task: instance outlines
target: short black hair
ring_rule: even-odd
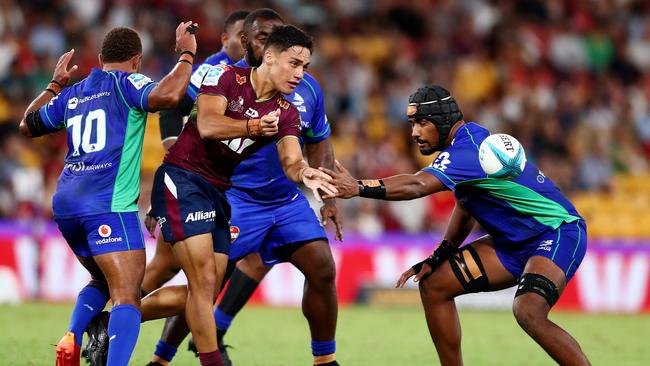
[[[249,31],[255,21],[259,19],[270,20],[278,20],[285,24],[284,20],[275,10],[268,8],[261,8],[253,11],[249,13],[246,17],[244,21],[244,31]]]
[[[229,14],[226,18],[224,22],[223,28],[223,32],[228,32],[228,29],[238,21],[243,20],[250,14],[250,10],[236,10]]]
[[[313,53],[313,38],[294,25],[279,25],[273,27],[272,31],[269,35],[264,48],[265,51],[271,47],[275,47],[281,52],[286,50],[294,46],[301,46],[308,49]]]
[[[104,63],[123,62],[128,60],[137,55],[142,53],[142,46],[140,38],[136,31],[127,27],[117,27],[110,30],[104,37],[101,48],[101,58]]]

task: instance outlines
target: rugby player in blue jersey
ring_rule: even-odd
[[[80,262],[91,274],[92,280],[79,294],[67,332],[58,344],[56,350],[56,365],[78,365],[83,332],[93,317],[103,310],[109,298],[113,303],[108,329],[109,343],[107,365],[127,365],[138,336],[140,319],[140,288],[145,266],[144,242],[137,214],[141,154],[147,113],[175,106],[182,97],[189,82],[196,45],[195,37],[188,29],[192,22],[180,23],[176,31],[176,51],[181,52],[179,61],[169,74],[158,84],[139,72],[142,56],[142,46],[138,34],[130,28],[121,27],[112,29],[104,38],[99,59],[100,68],[93,69],[86,78],[70,87],[65,87],[77,65],[67,68],[75,50],[63,54],[57,63],[51,83],[28,107],[20,124],[20,132],[27,136],[37,137],[65,129],[68,135],[68,151],[53,200],[54,217],[61,232]]]
[[[461,331],[454,298],[462,294],[497,290],[517,285],[513,307],[513,313],[521,327],[560,365],[589,365],[587,358],[574,338],[547,318],[549,312],[576,271],[585,254],[587,242],[585,221],[550,179],[529,161],[520,177],[509,180],[488,178],[480,166],[478,148],[490,132],[476,123],[464,121],[462,113],[453,97],[443,87],[432,85],[420,88],[410,96],[407,112],[413,136],[423,156],[439,152],[433,164],[414,174],[405,174],[379,179],[357,181],[337,162],[338,173],[325,169],[333,177],[338,190],[337,197],[348,198],[355,196],[387,200],[410,200],[445,190],[454,190],[456,204],[446,231],[440,244],[431,256],[404,272],[395,285],[401,288],[412,275],[419,286],[429,330],[442,365],[462,365]],[[487,235],[461,247],[476,222],[486,231]]]
[[[226,366],[230,361],[222,339],[236,313],[242,308],[253,293],[262,279],[274,264],[289,261],[302,271],[307,279],[303,299],[303,311],[310,325],[314,363],[335,365],[335,337],[337,310],[334,263],[325,232],[301,191],[287,179],[278,160],[276,146],[270,145],[243,160],[236,168],[232,178],[233,186],[227,193],[228,200],[232,207],[231,225],[235,239],[230,249],[230,261],[240,260],[232,275],[228,288],[215,312],[219,348]],[[287,98],[300,111],[302,127],[301,136],[311,166],[333,166],[333,153],[329,140],[330,128],[325,114],[323,97],[320,86],[307,72],[301,82]],[[272,9],[257,9],[245,18],[243,44],[246,51],[246,58],[239,61],[236,66],[260,65],[266,40],[273,27],[284,23],[281,17]],[[166,364],[174,357],[177,348],[185,335],[182,325],[171,325],[183,320],[176,318],[167,322],[162,337],[157,346],[151,365]],[[336,225],[337,239],[342,240],[342,231],[334,200],[330,199],[321,207],[321,215],[325,224],[329,219]],[[159,268],[162,272],[160,285],[179,270],[170,261],[168,266]],[[156,256],[166,249],[158,246]],[[182,124],[179,112],[176,125]]]

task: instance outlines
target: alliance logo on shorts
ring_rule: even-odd
[[[98,229],[98,234],[103,238],[94,242],[98,245],[105,244],[109,243],[122,242],[122,237],[111,237],[112,231],[111,227],[110,226],[106,224],[102,224]]]
[[[204,211],[199,211],[191,213],[188,214],[186,218],[185,223],[203,220],[206,221],[213,221],[216,216],[216,210],[206,212]]]
[[[233,243],[238,237],[240,233],[240,229],[236,226],[230,226],[230,231],[231,243]]]

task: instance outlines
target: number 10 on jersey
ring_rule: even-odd
[[[83,153],[91,153],[100,151],[105,148],[106,140],[106,115],[104,109],[97,109],[87,112],[84,120],[84,115],[80,115],[72,117],[67,120],[67,128],[71,130],[71,137],[73,149],[73,156],[81,156],[80,146]],[[90,142],[93,134],[93,128],[95,131],[95,142]]]

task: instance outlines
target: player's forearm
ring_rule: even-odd
[[[197,120],[197,128],[201,137],[204,139],[225,140],[246,137],[250,137],[248,125],[249,121],[245,120],[239,120],[231,118],[221,114],[216,114],[202,113],[199,105]]]
[[[282,162],[283,169],[288,179],[296,183],[302,183],[302,174],[305,169],[309,168],[309,165],[302,159],[297,160]]]
[[[313,144],[307,144],[306,147],[308,161],[310,166],[314,168],[323,167],[334,170],[334,155],[332,146],[328,138],[324,140]]]
[[[464,241],[471,232],[475,222],[475,220],[461,205],[457,203],[453,211],[448,225],[443,238],[449,241],[452,245],[457,247],[464,242]]]
[[[306,147],[307,155],[309,166],[314,168],[323,167],[334,170],[334,155],[332,146],[328,138],[324,140],[313,144],[307,144]],[[336,199],[330,198],[328,199],[324,199],[323,203],[327,205],[334,205]]]
[[[169,74],[166,75],[152,90],[149,95],[148,100],[149,107],[151,111],[156,111],[162,109],[166,109],[174,107],[181,101],[189,84],[192,69],[192,65],[187,62],[178,62]]]
[[[386,191],[385,200],[409,200],[419,198],[429,194],[426,184],[417,176],[412,174],[401,174],[382,179]]]
[[[27,125],[26,120],[27,115],[31,113],[40,109],[44,105],[48,103],[55,95],[55,94],[50,91],[46,90],[40,94],[31,102],[27,108],[19,125],[19,130],[22,135],[27,137],[31,137],[31,133]]]

